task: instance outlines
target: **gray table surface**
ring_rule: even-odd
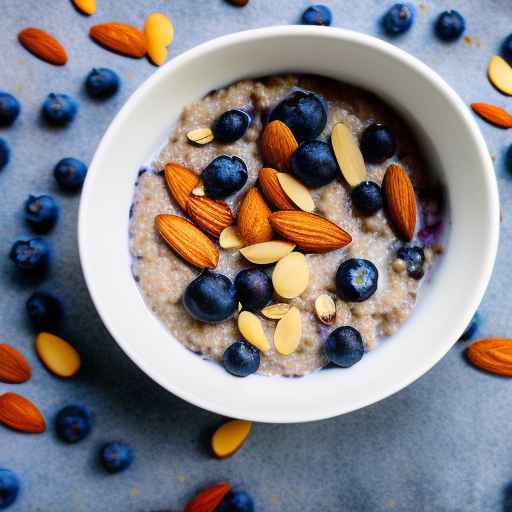
[[[12,388],[37,402],[50,421],[61,406],[76,402],[89,405],[97,415],[93,435],[74,447],[58,442],[51,427],[44,435],[26,435],[0,430],[0,465],[16,470],[23,483],[22,493],[12,511],[125,511],[180,510],[197,488],[225,478],[251,491],[261,511],[512,511],[512,413],[509,381],[473,370],[463,359],[464,344],[458,344],[433,370],[406,389],[376,405],[336,419],[300,425],[256,425],[248,442],[235,457],[220,462],[210,457],[206,448],[208,433],[222,418],[187,404],[158,387],[129,361],[105,330],[89,298],[80,271],[76,235],[78,196],[63,195],[56,187],[50,170],[61,157],[75,156],[89,163],[104,130],[127,98],[155,69],[145,60],[135,61],[109,53],[87,40],[88,27],[99,22],[116,20],[140,25],[149,12],[160,9],[172,18],[176,32],[170,58],[197,44],[223,34],[261,26],[296,23],[307,2],[302,0],[251,0],[248,8],[236,9],[221,0],[98,0],[98,13],[90,18],[78,15],[68,0],[2,0],[0,16],[0,88],[17,94],[24,110],[14,127],[0,131],[13,147],[13,161],[0,177],[0,341],[14,344],[28,355],[35,371],[31,381],[17,387],[0,384],[0,393]],[[486,62],[512,28],[511,0],[430,0],[420,7],[413,31],[394,42],[432,66],[454,87],[466,102],[488,101],[512,108],[512,102],[491,88],[485,76]],[[51,289],[63,297],[68,312],[62,335],[72,340],[83,356],[83,369],[77,378],[66,382],[55,379],[40,365],[33,350],[34,334],[25,319],[24,301],[38,287]],[[508,132],[480,123],[491,153],[495,158],[504,216],[499,254],[492,281],[482,304],[482,335],[511,335],[512,274],[509,268],[512,227],[508,208],[512,200],[512,181],[505,165],[505,149],[512,141]],[[21,206],[29,193],[54,193],[62,207],[61,221],[50,237],[55,256],[51,272],[44,281],[21,279],[5,256],[16,236],[27,233]],[[16,43],[17,31],[27,26],[40,26],[56,34],[69,50],[69,65],[57,69],[32,57]],[[335,25],[382,36],[377,20],[392,0],[331,1]],[[81,108],[77,121],[67,130],[48,130],[39,121],[39,106],[49,92],[66,92],[80,98]],[[98,104],[85,97],[81,83],[92,66],[112,66],[123,78],[123,92],[109,102]],[[136,450],[136,461],[127,473],[107,476],[97,465],[97,451],[101,443],[112,439],[126,439]],[[432,21],[435,14],[448,7],[459,9],[466,16],[471,41],[445,45],[432,38]]]

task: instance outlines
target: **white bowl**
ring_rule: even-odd
[[[116,117],[103,138],[89,169],[81,200],[79,220],[79,242],[82,267],[91,296],[106,327],[125,352],[138,366],[163,387],[195,405],[228,416],[266,422],[298,422],[322,419],[349,412],[380,400],[400,390],[428,371],[456,342],[479,305],[490,277],[497,249],[499,225],[499,202],[494,172],[485,143],[469,110],[452,89],[423,63],[397,48],[378,39],[350,31],[323,27],[284,26],[247,31],[209,41],[175,58],[156,72],[136,91]],[[448,191],[451,225],[447,249],[431,283],[426,287],[411,317],[392,338],[386,341],[350,369],[319,371],[300,379],[253,376],[243,379],[232,377],[219,365],[204,360],[183,347],[146,306],[131,273],[128,246],[128,217],[138,168],[151,158],[167,138],[183,107],[212,90],[243,78],[261,76],[289,71],[313,73],[352,83],[373,91],[400,111],[416,131],[430,162],[440,173]]]

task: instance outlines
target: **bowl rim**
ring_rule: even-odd
[[[222,405],[210,403],[199,395],[177,385],[173,386],[163,380],[158,373],[142,363],[121,336],[116,335],[117,328],[102,309],[100,299],[88,260],[88,249],[86,245],[86,233],[88,204],[87,200],[91,187],[92,177],[97,171],[97,164],[126,116],[140,97],[146,95],[153,86],[178,67],[202,54],[221,49],[233,43],[247,42],[270,37],[309,36],[340,39],[349,42],[355,42],[386,53],[411,68],[448,100],[469,128],[477,150],[480,163],[479,170],[483,173],[490,207],[489,217],[496,219],[490,226],[488,235],[490,242],[486,247],[479,279],[470,308],[475,311],[483,297],[492,273],[497,253],[499,237],[499,195],[494,170],[486,144],[475,120],[464,102],[450,86],[437,73],[411,54],[387,42],[370,35],[350,30],[331,27],[317,27],[294,25],[284,25],[247,30],[219,37],[202,43],[186,51],[159,68],[141,84],[127,100],[111,122],[100,142],[91,161],[81,196],[78,219],[79,256],[85,282],[95,308],[109,333],[124,352],[140,369],[161,386],[187,402],[202,408],[225,416],[238,417],[261,422],[281,423],[315,421],[337,416],[368,406],[396,393],[427,373],[451,348],[457,340],[445,344],[412,372],[368,398],[359,400],[350,407],[331,408],[323,414],[311,414],[304,410],[302,414],[256,412],[242,415],[234,414],[226,400]]]

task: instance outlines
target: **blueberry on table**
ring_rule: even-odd
[[[133,463],[134,455],[132,448],[125,443],[116,441],[105,444],[101,450],[100,455],[100,459],[103,466],[109,473],[117,473],[125,470]]]
[[[298,142],[314,139],[323,131],[327,121],[327,109],[325,100],[318,95],[314,93],[302,90],[296,90],[278,104],[271,113],[269,121],[279,120],[288,126],[293,133]]]
[[[59,298],[49,292],[43,291],[36,291],[30,296],[25,305],[28,316],[33,326],[38,330],[53,330],[59,323],[62,317],[63,311],[62,304]]]
[[[232,143],[241,138],[245,133],[251,122],[251,117],[247,112],[237,109],[232,109],[221,114],[214,122],[211,129],[216,140],[223,143]]]
[[[343,368],[348,368],[360,361],[364,354],[364,345],[362,337],[358,330],[350,326],[343,326],[337,328],[330,333],[326,340],[324,347],[324,353],[328,360],[332,363]]]
[[[16,98],[12,95],[6,92],[0,92],[0,126],[4,126],[4,127],[12,125],[17,118],[19,114],[21,109],[20,104]]]
[[[423,248],[418,246],[402,246],[397,252],[397,258],[402,259],[406,264],[406,268],[409,276],[413,278],[418,280],[422,278],[424,274],[424,270],[425,256]]]
[[[363,181],[353,189],[351,193],[351,198],[354,205],[360,213],[366,216],[371,216],[381,209],[383,205],[383,200],[381,188],[377,183],[370,181]]]
[[[85,83],[86,90],[89,96],[96,99],[108,99],[118,92],[120,85],[120,78],[114,71],[108,68],[93,68],[87,76]]]
[[[14,472],[8,469],[4,468],[0,468],[0,509],[4,509],[8,507],[13,504],[16,500],[18,496],[20,488],[20,483],[18,478]]]
[[[376,164],[381,163],[395,154],[396,150],[396,142],[393,134],[384,124],[375,123],[370,125],[363,131],[360,142],[360,148],[365,160],[370,163]]]
[[[45,100],[42,107],[42,112],[44,117],[48,123],[58,126],[64,126],[73,121],[78,111],[79,106],[76,100],[65,94],[57,94],[51,93]]]
[[[238,298],[244,308],[250,310],[259,310],[263,308],[271,302],[273,294],[273,287],[271,278],[263,271],[256,268],[242,270],[238,273],[234,282]]]
[[[68,443],[75,443],[82,440],[91,432],[93,419],[91,413],[88,408],[80,405],[71,405],[65,407],[59,411],[56,417],[55,424],[56,433],[60,439]]]
[[[302,23],[306,25],[330,26],[332,22],[332,14],[331,10],[327,6],[320,4],[310,5],[303,13],[302,16]]]
[[[481,318],[478,310],[474,315],[469,324],[459,339],[459,341],[465,341],[469,340],[474,337],[478,330],[480,326]]]
[[[435,31],[438,37],[444,41],[450,42],[458,39],[465,31],[465,19],[457,10],[449,10],[441,13],[437,19],[435,25]]]
[[[378,271],[374,264],[367,260],[359,258],[352,258],[343,262],[339,267],[336,274],[336,288],[338,296],[343,300],[349,302],[361,302],[366,300],[372,296],[377,289],[378,281]]]
[[[59,207],[53,197],[48,195],[35,196],[30,195],[25,203],[25,218],[27,222],[35,231],[43,233],[49,231],[54,226],[58,219],[59,215]]]
[[[220,199],[225,198],[241,189],[247,181],[248,177],[247,168],[245,162],[237,156],[233,156],[221,155],[214,159],[203,171],[201,175],[203,182],[206,195],[211,198],[216,199]]]
[[[43,238],[35,238],[27,240],[19,240],[15,242],[11,248],[9,255],[12,262],[21,270],[33,273],[45,271],[49,262],[49,252],[50,252],[48,243]]]
[[[73,192],[80,190],[84,182],[87,172],[87,166],[81,161],[75,158],[69,157],[59,160],[54,169],[54,176],[60,188],[66,191]]]
[[[502,53],[506,60],[512,61],[512,32],[510,35],[506,37],[502,44]]]
[[[245,377],[257,371],[260,364],[260,354],[258,349],[244,340],[240,340],[229,346],[225,351],[223,357],[223,364],[225,369],[231,374],[238,377]]]
[[[301,144],[297,150],[293,154],[291,161],[292,174],[308,187],[316,188],[326,185],[335,179],[339,172],[337,163],[330,146],[327,143],[319,141],[308,141]]]
[[[10,147],[6,140],[2,138],[0,138],[0,170],[1,170],[5,167],[6,167],[10,160],[10,158],[11,152]]]
[[[413,24],[415,16],[415,9],[413,5],[409,3],[396,3],[388,10],[383,19],[383,25],[386,32],[390,35],[395,35],[403,33],[409,30]]]
[[[255,512],[255,507],[253,499],[246,491],[240,490],[232,490],[225,496],[219,506],[215,510],[215,512]]]

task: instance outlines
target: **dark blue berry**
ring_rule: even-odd
[[[316,138],[323,130],[327,121],[327,110],[326,103],[321,97],[314,93],[302,90],[296,90],[278,104],[271,113],[270,117],[270,121],[279,120],[288,126],[298,141],[310,140]]]
[[[324,352],[328,360],[332,363],[343,368],[348,368],[360,361],[364,354],[364,344],[360,333],[354,328],[350,326],[343,326],[337,328],[330,333],[326,340],[324,348]]]
[[[104,445],[100,453],[100,459],[102,464],[107,471],[111,473],[117,473],[125,470],[133,463],[134,455],[132,448],[125,443],[121,442],[111,442]]]
[[[30,195],[25,203],[25,219],[36,232],[47,232],[54,226],[58,219],[59,215],[59,207],[53,198],[48,195],[34,196]]]
[[[319,4],[309,6],[303,13],[302,16],[302,23],[306,25],[330,26],[332,22],[332,14],[331,10],[326,5]]]
[[[44,291],[35,291],[29,298],[26,303],[26,310],[30,320],[36,330],[53,330],[59,323],[62,317],[63,311],[62,304],[59,298],[48,292]]]
[[[213,160],[203,171],[201,176],[203,180],[206,195],[211,198],[217,199],[224,198],[240,190],[245,184],[248,178],[247,167],[243,160],[238,157],[234,156],[221,155]]]
[[[388,10],[383,19],[383,25],[386,32],[390,35],[395,35],[403,33],[409,30],[413,24],[415,16],[415,9],[413,5],[409,3],[397,3]]]
[[[186,288],[183,298],[183,303],[185,308],[194,319],[204,322],[214,323],[223,321],[231,317],[236,309],[238,303],[236,290],[234,285],[230,279],[222,274],[206,270],[202,274],[192,281]]]
[[[369,216],[374,214],[382,208],[383,204],[383,200],[381,188],[379,185],[371,181],[364,181],[354,188],[351,193],[352,202],[359,212],[364,215]]]
[[[93,419],[91,413],[88,408],[80,405],[69,405],[60,410],[56,417],[55,423],[56,433],[60,439],[68,443],[75,443],[82,440],[91,432]]]
[[[418,280],[422,278],[424,274],[424,270],[425,256],[424,251],[421,247],[417,246],[402,246],[397,252],[397,257],[405,261],[408,274],[411,277]]]
[[[327,184],[334,180],[339,173],[337,163],[330,146],[327,143],[319,141],[308,141],[301,144],[292,157],[291,162],[292,174],[309,187],[316,188]]]
[[[89,96],[96,99],[106,99],[111,97],[118,92],[120,85],[120,78],[114,71],[108,68],[93,68],[87,76],[85,84],[86,90]]]
[[[5,167],[6,167],[10,160],[10,158],[11,152],[10,147],[6,140],[2,138],[0,138],[0,170],[1,170]]]
[[[245,133],[251,121],[250,115],[245,111],[237,109],[233,109],[225,112],[218,117],[214,122],[212,126],[212,131],[216,140],[223,143],[232,143],[241,138]]]
[[[395,154],[396,150],[396,143],[394,135],[387,127],[381,124],[371,124],[363,131],[360,142],[360,147],[365,160],[370,163],[376,164],[381,163]]]
[[[8,507],[13,504],[16,500],[18,496],[20,488],[20,483],[18,478],[14,472],[8,469],[0,468],[0,509],[4,509]]]
[[[58,94],[50,93],[43,104],[42,111],[44,117],[48,123],[59,126],[63,126],[69,124],[75,117],[78,111],[79,105],[73,98],[65,94]]]
[[[344,301],[353,302],[361,302],[366,300],[372,296],[377,289],[378,281],[378,271],[374,264],[367,260],[359,258],[353,258],[343,262],[338,269],[336,276],[336,288],[338,296]]]
[[[0,92],[0,126],[8,126],[12,125],[17,118],[19,114],[21,109],[20,104],[16,98],[12,95],[6,92]]]
[[[469,340],[475,336],[480,326],[481,318],[478,310],[474,315],[469,324],[459,339],[459,341],[465,341]]]
[[[512,61],[512,33],[503,41],[502,48],[502,53],[505,59]]]
[[[54,176],[59,186],[64,190],[71,192],[80,190],[84,182],[87,172],[87,166],[81,161],[75,158],[69,157],[61,160],[57,163],[54,169]]]
[[[248,493],[242,490],[232,490],[224,497],[221,503],[215,510],[215,512],[255,512],[255,507],[253,499]]]
[[[257,348],[256,348],[244,340],[241,340],[234,343],[227,348],[224,353],[223,360],[224,368],[230,373],[235,376],[241,377],[245,377],[257,371],[260,363],[260,354]]]
[[[260,310],[271,302],[273,294],[273,287],[271,278],[263,271],[257,268],[241,270],[237,275],[234,282],[238,298],[244,308],[250,310]]]
[[[34,238],[27,240],[19,240],[14,243],[10,251],[10,258],[17,267],[22,270],[32,272],[41,272],[47,269],[49,261],[49,245],[43,238]]]
[[[448,42],[458,39],[465,31],[465,20],[459,12],[455,10],[449,10],[441,13],[437,19],[435,25],[435,31],[439,38]]]

